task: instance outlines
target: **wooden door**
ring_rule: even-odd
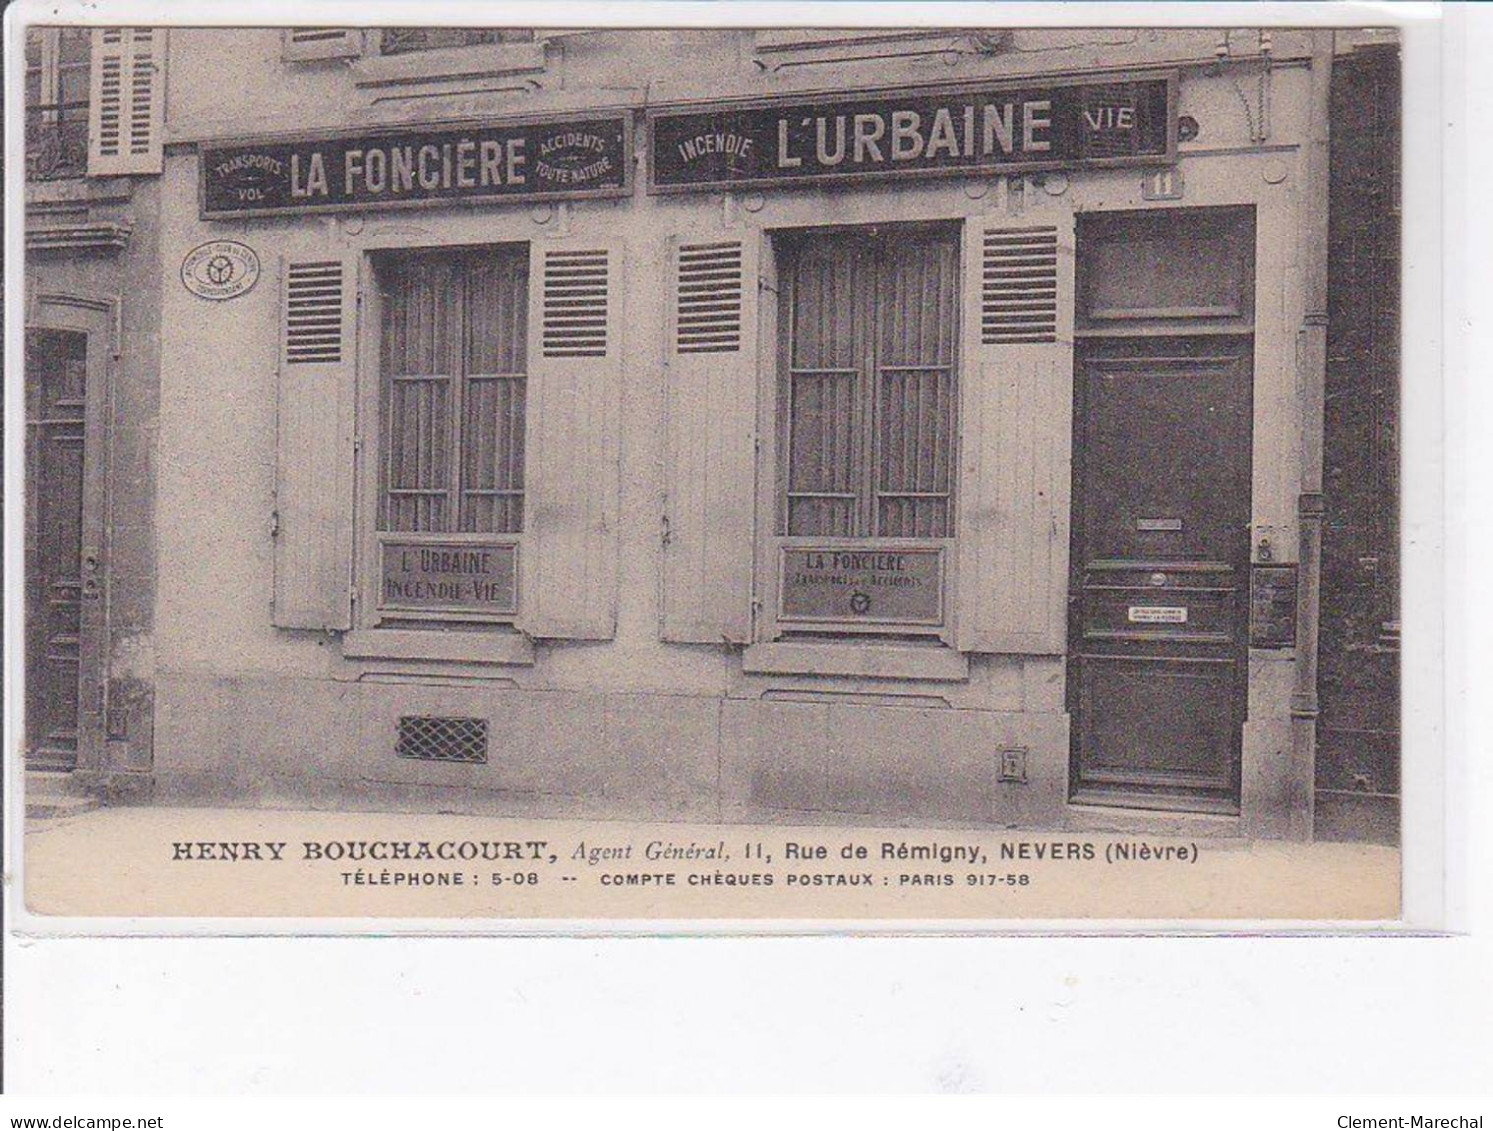
[[[26,342],[27,472],[26,607],[26,764],[29,769],[71,770],[78,755],[80,667],[83,600],[97,598],[97,579],[83,579],[82,546],[87,335],[76,330],[29,329]]]
[[[1071,650],[1077,705],[1074,796],[1109,803],[1168,805],[1190,801],[1205,808],[1237,806],[1247,655],[1250,396],[1250,353],[1240,345],[1181,346],[1173,343],[1141,350],[1086,350],[1079,357],[1075,447],[1081,451],[1075,491],[1076,546]]]
[[[1078,341],[1075,360],[1073,512],[1069,604],[1069,705],[1073,726],[1069,790],[1077,801],[1134,807],[1238,812],[1242,734],[1247,705],[1253,353],[1253,222],[1247,211],[1202,209],[1101,218],[1079,232]]]

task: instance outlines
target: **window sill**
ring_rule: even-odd
[[[522,633],[501,631],[489,633],[377,629],[366,629],[345,633],[342,639],[342,654],[345,659],[424,660],[528,666],[535,664],[535,649],[532,641]]]
[[[542,73],[545,69],[545,52],[543,43],[512,43],[434,49],[387,56],[367,56],[353,63],[354,83],[360,87],[439,83],[460,79],[470,79]]]
[[[26,202],[28,209],[50,206],[63,207],[128,201],[132,194],[132,183],[129,177],[116,175],[92,177],[81,175],[76,177],[42,181],[29,181],[26,185]]]
[[[777,642],[749,646],[743,653],[743,671],[751,674],[839,676],[890,679],[906,679],[945,682],[963,682],[969,679],[969,664],[966,656],[946,647],[926,647],[868,642],[824,643]]]

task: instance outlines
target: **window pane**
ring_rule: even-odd
[[[527,323],[527,249],[513,250],[505,249],[472,257],[467,263],[469,326],[467,337],[467,371],[474,374],[523,373],[525,366]]]
[[[874,261],[863,238],[811,237],[799,248],[791,269],[791,366],[783,396],[787,406],[787,532],[792,535],[853,536],[857,531],[864,474],[863,386],[875,289]]]
[[[62,64],[81,64],[86,68],[90,58],[92,33],[90,29],[73,27],[59,29],[59,59]]]
[[[59,82],[58,100],[61,104],[74,106],[87,103],[89,96],[89,69],[86,63],[81,66],[65,66],[59,72],[58,78]]]
[[[521,248],[482,254],[467,261],[467,378],[463,436],[463,498],[461,528],[466,531],[511,533],[521,531],[526,384],[527,278],[527,251]]]
[[[853,536],[857,496],[853,459],[857,446],[853,428],[858,415],[855,409],[858,375],[852,372],[793,373],[790,405],[789,531],[793,535]]]
[[[521,378],[473,378],[469,381],[466,403],[465,458],[463,477],[464,508],[462,530],[478,532],[516,533],[522,530],[523,468],[526,382]]]
[[[953,430],[952,368],[955,325],[957,250],[954,240],[922,238],[892,241],[883,260],[878,310],[880,341],[878,372],[878,446],[877,535],[888,537],[942,538],[950,535],[950,495]]]
[[[959,262],[957,236],[949,230],[897,228],[820,234],[799,239],[784,250],[789,367],[781,385],[785,534],[810,536],[946,538],[952,535],[952,495],[955,425],[955,367]]]
[[[414,255],[392,271],[384,297],[383,367],[385,378],[385,503],[382,528],[399,531],[448,531],[452,432],[452,390],[459,367],[459,279],[450,259]]]
[[[527,250],[522,247],[446,253],[414,253],[397,258],[381,273],[383,308],[383,441],[381,529],[394,531],[512,533],[522,530],[526,404]]]

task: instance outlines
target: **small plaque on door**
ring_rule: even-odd
[[[1135,530],[1142,532],[1180,532],[1183,528],[1182,518],[1174,517],[1137,517],[1135,521]]]
[[[1187,607],[1163,606],[1129,606],[1128,611],[1128,621],[1132,623],[1153,624],[1186,624],[1188,619],[1188,611]]]

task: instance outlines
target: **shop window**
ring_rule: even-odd
[[[25,51],[25,136],[27,180],[48,180],[85,176],[88,167],[90,69],[92,28],[34,28],[28,30]]]
[[[498,28],[464,28],[442,27],[438,28],[385,28],[380,31],[380,54],[385,55],[396,55],[429,50],[515,43],[533,43],[536,37],[534,29]]]
[[[381,265],[382,341],[380,531],[431,534],[516,534],[523,529],[525,449],[528,255],[525,246],[502,246],[451,253],[414,253],[392,257]]]
[[[945,229],[891,229],[807,234],[785,240],[781,324],[786,329],[778,394],[779,532],[789,537],[946,539],[953,535],[956,379],[955,358],[959,259],[957,234]]]

